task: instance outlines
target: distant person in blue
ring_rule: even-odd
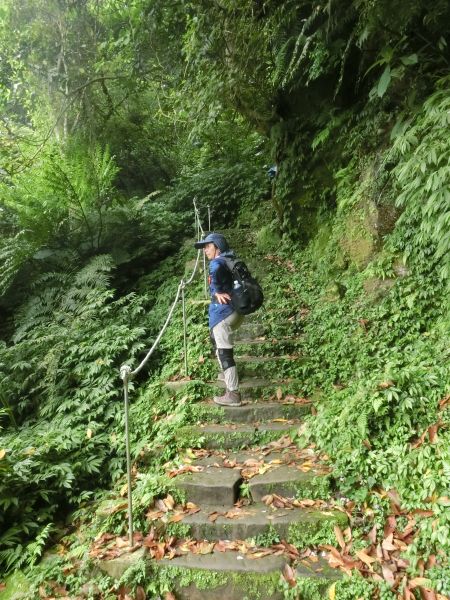
[[[222,371],[219,375],[219,379],[223,378],[226,386],[225,395],[213,398],[216,404],[224,406],[241,406],[241,396],[239,390],[239,379],[233,353],[233,334],[243,321],[243,316],[237,313],[231,304],[231,294],[233,283],[231,272],[228,268],[224,259],[226,257],[234,258],[234,253],[230,248],[226,238],[221,234],[212,232],[194,245],[198,249],[202,249],[210,262],[209,267],[209,285],[211,297],[211,302],[209,306],[209,324],[211,340]]]

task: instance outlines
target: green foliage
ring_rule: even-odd
[[[389,158],[398,161],[393,173],[398,194],[396,201],[402,212],[395,235],[389,244],[393,251],[402,252],[405,262],[418,263],[424,261],[436,262],[439,266],[437,273],[443,279],[450,280],[450,274],[448,257],[450,253],[450,169],[447,158],[449,153],[448,137],[444,133],[449,121],[450,94],[448,77],[438,81],[437,91],[428,98],[420,112],[412,119],[398,121],[392,133],[394,142]]]
[[[9,568],[16,559],[33,560],[40,545],[29,549],[28,554],[20,551],[22,537],[36,532],[65,506],[82,502],[92,497],[92,489],[121,475],[123,467],[122,450],[118,435],[121,430],[121,413],[119,404],[118,367],[125,357],[133,357],[143,346],[141,339],[145,331],[142,320],[145,298],[133,294],[114,300],[109,284],[112,262],[109,257],[99,256],[81,270],[72,274],[56,273],[46,275],[46,288],[40,287],[21,310],[13,346],[1,347],[0,374],[3,388],[9,390],[6,399],[16,420],[21,426],[19,436],[14,428],[4,430],[0,439],[0,445],[5,451],[0,497],[3,526],[8,525],[0,539],[0,544],[8,549],[2,556]]]

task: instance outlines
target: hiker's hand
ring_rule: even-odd
[[[217,302],[220,304],[228,304],[231,300],[231,298],[229,294],[227,293],[216,293]]]

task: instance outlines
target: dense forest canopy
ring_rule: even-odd
[[[183,243],[194,236],[192,202],[196,197],[204,217],[209,206],[214,228],[249,227],[257,231],[260,251],[287,251],[312,277],[296,280],[302,301],[320,306],[310,317],[307,341],[314,359],[300,370],[307,395],[322,389],[330,398],[309,434],[335,458],[343,493],[369,506],[372,492],[394,481],[406,506],[424,509],[427,498],[448,498],[448,411],[448,355],[450,252],[450,3],[446,0],[349,0],[343,1],[270,0],[3,0],[0,10],[0,560],[5,571],[36,564],[56,524],[121,481],[124,469],[118,366],[127,359],[138,359],[160,326],[184,266]],[[423,555],[449,548],[448,516],[442,508],[432,531],[426,523],[413,551],[412,565]],[[158,387],[155,379],[136,405],[135,456],[159,434],[143,407]],[[422,445],[397,482],[394,476],[414,436],[419,436],[439,422],[440,440]],[[347,320],[363,320],[364,351],[356,355],[346,329]],[[153,374],[161,374],[163,361],[175,370],[174,335],[151,365]],[[331,290],[344,299],[341,316],[315,290]],[[344,436],[352,424],[352,409],[357,415],[357,439],[371,441],[357,448]],[[435,585],[448,588],[448,565],[441,566]],[[373,286],[380,295],[375,304],[362,302]],[[392,382],[384,391],[377,387],[379,380]]]

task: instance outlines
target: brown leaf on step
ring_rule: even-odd
[[[146,600],[146,594],[144,588],[141,586],[137,586],[135,592],[135,600]]]
[[[413,515],[416,515],[424,518],[428,518],[434,516],[434,511],[430,510],[414,509],[412,512]]]
[[[186,510],[188,511],[192,511],[196,512],[200,511],[200,507],[198,507],[195,503],[191,502],[187,502],[185,506]]]
[[[185,513],[179,512],[177,512],[169,517],[168,519],[168,523],[175,523],[180,521],[186,516]]]
[[[222,513],[215,511],[211,513],[210,513],[208,517],[208,520],[213,523],[217,520],[217,518],[223,514],[224,513]]]
[[[409,567],[409,561],[405,559],[397,558],[394,557],[394,561],[396,562],[398,568],[401,569],[405,569]]]
[[[238,508],[234,510],[229,510],[224,513],[224,517],[230,519],[238,519],[248,515],[252,513],[242,510]]]
[[[437,600],[437,598],[436,594],[433,590],[425,588],[420,588],[419,587],[422,600]]]
[[[204,555],[212,553],[214,549],[215,544],[214,542],[210,542],[202,541],[203,542],[199,542],[193,551],[194,553]]]
[[[164,600],[177,600],[172,592],[166,592],[165,597],[164,595]]]
[[[430,586],[430,581],[428,578],[422,577],[418,577],[411,579],[408,584],[409,589],[414,589],[417,587],[424,587],[429,588]]]
[[[277,508],[285,508],[286,506],[285,502],[283,500],[276,496],[275,495],[272,504]]]
[[[223,552],[224,552],[228,550],[228,546],[226,542],[222,540],[217,541],[214,548],[216,551]]]
[[[267,505],[273,504],[272,503],[274,498],[275,497],[271,494],[267,495],[262,497],[262,502]]]
[[[304,499],[298,501],[298,505],[302,507],[309,507],[316,506],[316,501],[315,501],[311,499]],[[294,502],[294,504],[297,504],[297,502]]]
[[[377,525],[374,525],[372,529],[370,531],[368,535],[368,538],[370,542],[374,545],[376,544],[377,534]]]
[[[378,383],[378,388],[381,389],[387,389],[393,386],[394,384],[394,382],[390,380],[389,380]]]
[[[122,548],[129,547],[129,541],[127,538],[117,537],[116,540],[116,545],[118,548]]]
[[[377,562],[377,558],[370,556],[363,550],[360,550],[355,553],[358,558],[370,568],[371,568],[371,565],[375,562]]]
[[[398,492],[394,489],[392,489],[387,492],[387,494],[391,501],[391,506],[396,515],[401,513],[401,509],[400,504],[401,503],[400,498]]]
[[[165,513],[166,512],[160,511],[148,511],[145,516],[146,516],[147,520],[152,521],[160,519]]]
[[[443,398],[443,399],[439,401],[439,410],[441,410],[441,411],[446,407],[450,405],[450,393]]]
[[[345,542],[343,533],[339,526],[335,525],[334,527],[334,531],[336,539],[338,543],[342,550],[343,549],[347,546]]]
[[[285,549],[285,551],[289,554],[291,558],[296,559],[300,556],[298,549],[293,545],[284,540],[282,540],[281,545],[283,545]]]
[[[382,573],[385,580],[390,586],[394,586],[395,579],[394,574],[390,567],[386,564],[382,564],[381,566],[382,570]]]
[[[436,564],[437,563],[437,559],[436,555],[430,555],[427,561],[426,566],[427,569],[433,568]]]
[[[257,559],[265,557],[269,555],[273,555],[273,550],[269,548],[264,550],[254,552],[247,554],[248,558],[251,559]]]
[[[284,578],[290,586],[291,587],[295,587],[296,583],[296,577],[295,572],[289,564],[286,564],[283,569],[283,576]]]
[[[397,524],[396,518],[395,515],[389,515],[387,519],[384,528],[384,536],[386,537],[388,536],[396,530]]]
[[[172,478],[181,474],[186,473],[193,472],[191,473],[196,473],[200,472],[204,470],[204,467],[200,466],[187,465],[183,465],[182,467],[175,469],[173,469],[167,473],[170,478]]]
[[[433,444],[436,442],[437,438],[437,432],[440,426],[440,422],[439,422],[432,425],[428,428],[428,432],[430,443]]]
[[[381,545],[382,545],[383,550],[389,551],[393,551],[397,549],[397,548],[393,543],[393,533],[391,533],[384,539]]]
[[[224,459],[222,466],[226,468],[233,468],[237,466],[237,461],[235,460]]]
[[[404,587],[403,596],[403,600],[415,600],[415,596],[407,586]]]
[[[150,549],[150,556],[156,560],[160,560],[164,558],[165,552],[165,544],[161,542],[159,542],[155,544]]]
[[[158,499],[155,501],[155,505],[158,510],[164,512],[168,512],[168,509],[166,505],[162,499]]]

